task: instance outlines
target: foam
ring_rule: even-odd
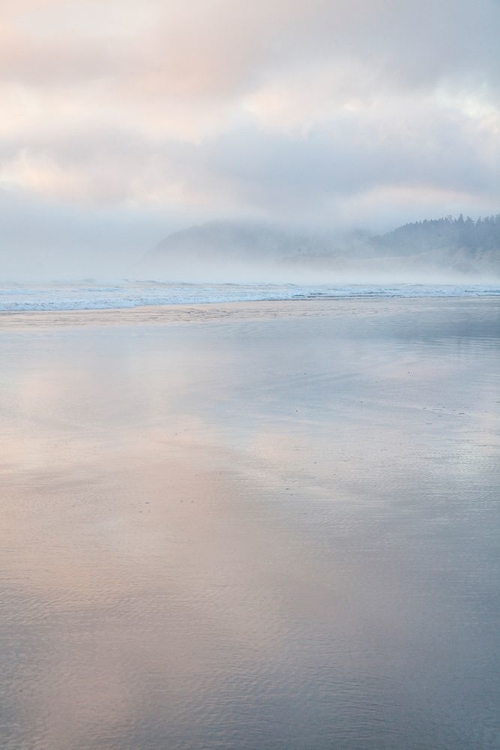
[[[54,311],[133,308],[144,306],[221,303],[268,300],[301,300],[345,298],[464,297],[500,296],[500,286],[486,285],[432,285],[414,284],[378,285],[345,284],[334,285],[260,284],[192,284],[148,282],[138,282],[126,280],[106,283],[74,282],[43,284],[23,286],[13,284],[0,286],[0,311],[4,312],[49,310]]]

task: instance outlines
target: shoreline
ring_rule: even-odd
[[[374,314],[423,310],[427,312],[444,307],[456,306],[461,308],[498,303],[500,309],[500,297],[496,295],[478,296],[386,297],[344,297],[328,298],[244,301],[197,303],[180,303],[165,305],[146,305],[133,307],[60,310],[0,311],[0,330],[25,329],[29,330],[35,327],[71,327],[94,326],[157,325],[193,323],[233,322],[245,320],[271,319],[297,317],[326,317],[340,314],[356,307],[359,313]]]

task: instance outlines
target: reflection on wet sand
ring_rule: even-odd
[[[47,318],[2,330],[0,483],[4,503],[0,534],[1,746],[11,749],[306,748],[491,748],[499,739],[496,712],[500,697],[497,589],[500,467],[498,301],[391,301],[380,303],[317,303],[314,315],[303,305],[247,306],[248,315],[222,316],[197,327],[179,321],[112,325],[47,325]]]

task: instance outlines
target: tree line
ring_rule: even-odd
[[[469,217],[465,218],[462,214],[457,218],[447,216],[439,219],[427,220],[406,224],[376,239],[378,245],[388,250],[407,251],[412,252],[436,249],[447,250],[467,250],[472,254],[484,251],[500,251],[500,214],[486,217],[481,217],[475,221]]]

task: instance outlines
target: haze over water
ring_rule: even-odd
[[[290,748],[475,750],[500,747],[499,535],[500,531],[500,301],[485,299],[395,299],[280,302],[120,312],[23,314],[1,319],[0,484],[4,505],[0,536],[1,670],[0,729],[5,750],[157,750],[163,748]]]

